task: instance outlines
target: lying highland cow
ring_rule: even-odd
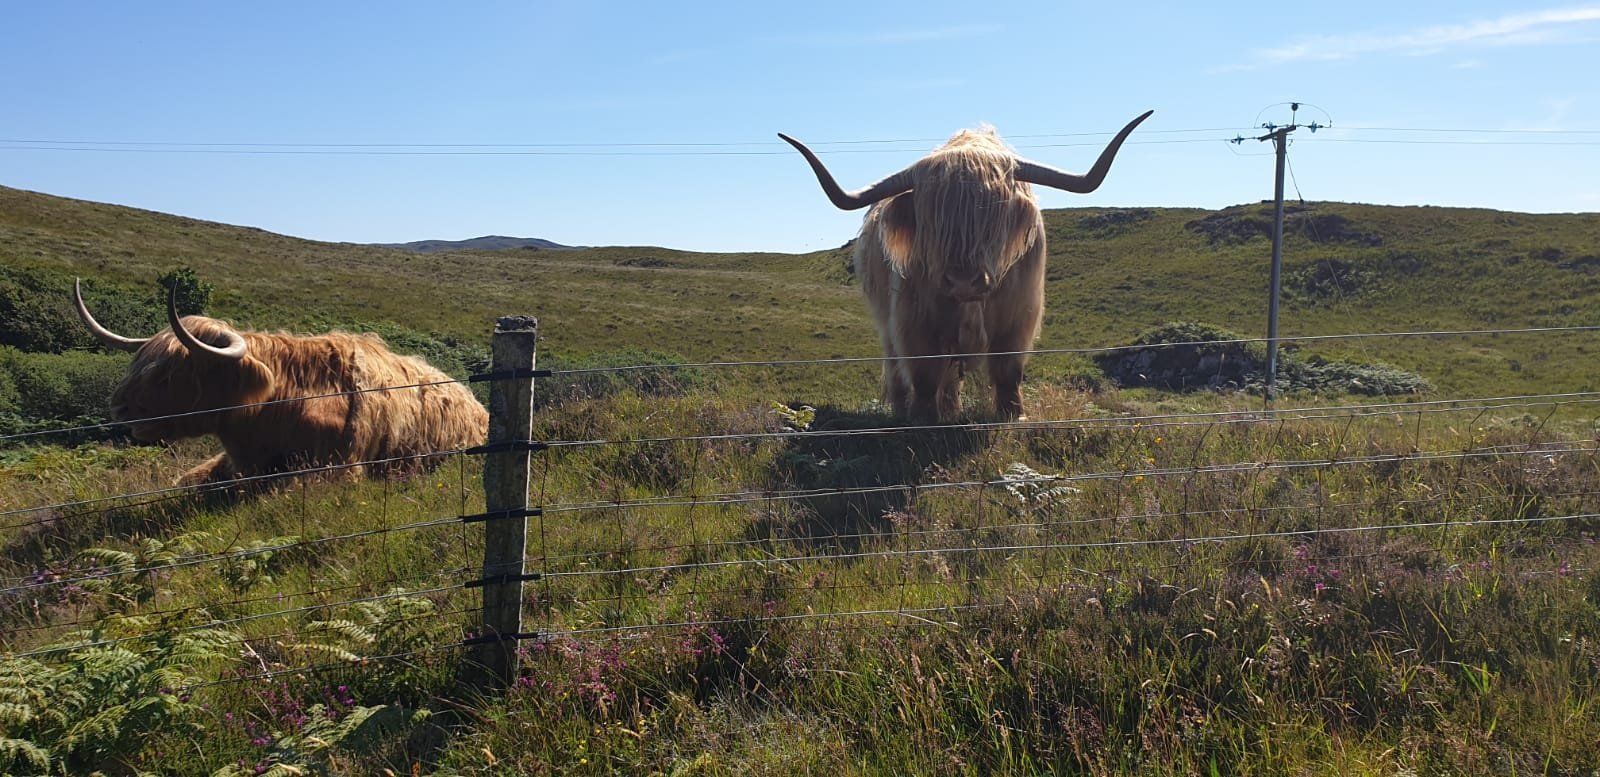
[[[331,475],[353,478],[365,475],[398,476],[418,471],[439,460],[426,454],[460,449],[483,443],[487,433],[487,412],[468,389],[422,360],[392,353],[377,336],[340,333],[307,336],[240,331],[212,318],[178,315],[171,299],[168,305],[169,328],[150,338],[134,339],[115,334],[98,324],[84,305],[80,288],[75,287],[75,302],[82,321],[105,346],[137,354],[111,398],[111,416],[129,425],[135,439],[152,441],[216,435],[225,451],[185,474],[178,482],[188,486],[327,466]]]
[[[1099,187],[1123,141],[1152,111],[1130,122],[1114,137],[1087,174],[1075,175],[1020,158],[990,129],[964,130],[911,166],[859,191],[845,192],[811,150],[786,135],[779,134],[805,156],[830,201],[845,211],[870,206],[855,248],[854,265],[877,325],[884,353],[883,396],[897,414],[920,420],[951,420],[958,412],[962,376],[969,360],[957,354],[986,354],[998,415],[1011,419],[1022,416],[1020,383],[1026,356],[1038,335],[1043,314],[1046,246],[1043,222],[1030,183],[1086,194]]]

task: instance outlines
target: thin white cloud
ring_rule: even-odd
[[[1437,54],[1468,46],[1510,46],[1544,44],[1581,40],[1579,27],[1600,22],[1600,4],[1514,14],[1456,24],[1433,26],[1407,31],[1384,33],[1376,32],[1308,37],[1287,46],[1258,50],[1253,64],[1229,66],[1223,69],[1234,70],[1255,66],[1304,61],[1322,61],[1341,60],[1376,54],[1425,55]]]

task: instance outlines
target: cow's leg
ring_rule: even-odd
[[[192,469],[177,480],[176,485],[181,486],[195,486],[230,479],[232,475],[232,468],[229,463],[226,452],[217,455]]]
[[[918,423],[942,422],[954,419],[959,409],[959,380],[954,360],[947,358],[906,359],[903,363],[911,385],[912,407],[909,418]]]
[[[896,349],[889,333],[885,328],[880,338],[884,354],[881,375],[881,399],[897,417],[905,417],[909,410],[909,400],[910,388],[901,361],[897,356]]]
[[[886,360],[883,368],[882,385],[882,400],[896,416],[905,417],[910,410],[910,386],[897,359]]]
[[[953,421],[960,413],[960,401],[966,360],[960,359],[942,360],[946,367],[940,379],[936,403],[939,421]]]
[[[993,387],[997,416],[1006,419],[1022,418],[1022,402],[1020,386],[1027,357],[1023,352],[1031,349],[1039,333],[1043,318],[1045,253],[1043,240],[1039,239],[1026,251],[995,293],[996,298],[1005,300],[1006,304],[991,304],[986,309],[990,353],[1006,355],[989,356],[988,371]],[[1042,223],[1036,229],[1042,236]]]
[[[1002,419],[1016,419],[1022,417],[1021,382],[1026,357],[1021,355],[1012,356],[990,356],[988,370],[993,387],[996,412]]]

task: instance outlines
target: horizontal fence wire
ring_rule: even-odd
[[[810,562],[853,561],[875,558],[899,558],[929,556],[955,556],[978,553],[1087,550],[1180,545],[1218,544],[1244,540],[1278,539],[1413,529],[1461,529],[1475,527],[1510,525],[1527,525],[1600,519],[1600,513],[1591,512],[1553,516],[1425,521],[1355,526],[1325,527],[1231,534],[1215,534],[1186,537],[1119,539],[1089,542],[1016,544],[974,547],[961,546],[863,551],[754,559],[733,559],[631,569],[547,573],[547,578],[574,578],[680,569],[750,566],[756,567],[790,565]]]
[[[573,448],[609,445],[753,439],[795,439],[904,434],[922,431],[981,431],[1036,430],[1080,427],[1121,428],[1140,425],[1146,428],[1224,424],[1270,423],[1288,420],[1323,420],[1380,414],[1385,411],[1405,414],[1504,410],[1581,403],[1600,402],[1600,392],[1571,392],[1563,393],[1378,403],[1358,403],[1315,407],[1220,411],[1072,419],[887,426],[860,429],[771,431],[639,438],[550,441],[541,443],[551,448]],[[281,479],[336,472],[362,466],[379,465],[435,457],[469,454],[472,448],[460,448],[307,468],[274,474],[249,476],[203,484],[177,486],[0,511],[0,518],[95,505],[126,499],[173,497]],[[92,510],[79,513],[52,516],[25,522],[0,525],[0,530],[35,526],[99,512]]]
[[[981,431],[1031,431],[1076,428],[1110,429],[1155,428],[1248,424],[1372,417],[1384,415],[1410,415],[1555,407],[1576,404],[1600,403],[1600,392],[1586,391],[1561,393],[1397,402],[1358,403],[1300,408],[1275,408],[1138,415],[1126,415],[1053,420],[1033,420],[882,426],[865,428],[770,431],[634,438],[552,441],[545,443],[551,449],[636,444],[775,439],[801,439],[893,435],[926,432]]]
[[[476,571],[476,567],[459,567],[410,576],[395,576],[373,581],[363,581],[310,590],[270,594],[230,600],[222,604],[231,607],[235,607],[271,601],[276,602],[368,588],[444,578],[456,578]],[[7,634],[65,630],[102,624],[105,619],[98,616],[94,618],[45,624],[22,625],[10,627]],[[125,617],[150,618],[163,618],[207,611],[213,606],[199,604],[130,613]],[[330,606],[367,601],[362,598],[337,600],[318,606]],[[278,611],[249,617],[268,617],[290,611]]]
[[[1093,473],[1051,475],[1027,478],[970,480],[913,484],[889,484],[872,486],[730,492],[701,495],[683,494],[638,499],[556,503],[545,505],[541,510],[546,515],[569,512],[648,508],[702,506],[797,500],[827,497],[915,491],[919,492],[963,488],[1002,486],[1009,484],[1070,484],[1102,480],[1120,480],[1140,477],[1157,478],[1206,474],[1231,473],[1411,462],[1444,461],[1507,456],[1596,452],[1599,440],[1565,440],[1531,446],[1522,444],[1463,451],[1433,451],[1280,461],[1271,460],[1161,467],[1133,468]]]
[[[1089,354],[1217,345],[1267,343],[1271,338],[1231,338],[1164,343],[1070,348],[1057,348],[890,357],[886,356],[841,357],[806,359],[698,362],[561,369],[541,369],[534,372],[540,378],[656,370],[799,366],[958,358],[982,358],[991,356]],[[1394,332],[1371,332],[1319,335],[1281,336],[1275,339],[1280,343],[1309,342],[1374,338],[1470,336],[1496,336],[1510,334],[1600,331],[1600,325],[1537,327],[1468,330],[1438,330]],[[467,378],[368,388],[270,400],[138,419],[138,422],[155,422],[374,392],[396,391],[495,379],[489,375],[475,375]],[[0,443],[124,426],[131,422],[114,421],[94,424],[0,435]]]
[[[274,611],[194,623],[182,626],[170,627],[144,633],[78,643],[60,647],[49,647],[8,655],[18,658],[46,655],[68,649],[108,647],[149,638],[155,634],[173,635],[233,626],[266,619],[307,613],[364,603],[373,603],[402,598],[420,597],[463,589],[462,583],[446,586],[393,592]],[[96,626],[104,626],[107,619],[102,619]],[[139,615],[131,615],[126,618],[147,617]]]
[[[976,575],[964,574],[940,582],[945,587],[970,587],[976,584],[1028,579],[1034,585],[1078,585],[1087,587],[1082,578],[1122,579],[1111,571],[1070,567],[1054,572],[1034,572],[1020,562],[1001,574]],[[819,585],[802,584],[786,585],[761,584],[762,593],[880,591],[897,588],[898,584],[872,582]],[[727,594],[749,593],[751,589],[747,586],[691,590],[666,594],[639,594],[621,597],[622,603],[653,602],[663,598],[697,599]],[[1384,557],[1383,553],[1343,553],[1339,554],[1310,554],[1296,558],[1294,563],[1315,566],[1331,562],[1365,561]],[[1259,560],[1207,559],[1207,565],[1237,568],[1255,568],[1263,565]],[[638,630],[706,625],[708,620],[676,623],[650,623],[620,627]],[[766,622],[781,619],[778,613],[761,613],[742,618],[728,618],[724,623]],[[1586,568],[1558,568],[1523,572],[1529,576],[1582,573]],[[602,609],[619,601],[615,596],[594,598],[585,603],[595,609]],[[560,629],[548,629],[541,633],[546,636],[569,635],[579,632]],[[1139,568],[1141,572],[1157,569],[1179,568],[1182,563]],[[855,613],[822,611],[810,614],[826,616],[850,615]],[[1325,588],[1337,589],[1338,585],[1324,584]],[[883,610],[871,610],[875,615]]]
[[[80,576],[41,581],[26,582],[0,589],[0,595],[20,593],[41,588],[81,584],[85,582],[102,581],[121,577],[150,574],[199,565],[232,561],[294,549],[313,547],[335,542],[463,523],[463,517],[455,517],[413,522],[395,526],[378,528],[231,551],[195,555],[170,562],[125,569],[117,569],[86,573]],[[27,580],[26,576],[15,581]]]
[[[525,556],[542,581],[554,582],[721,568],[756,568],[984,553],[1015,554],[1207,544],[1373,532],[1547,524],[1596,520],[1600,513],[1579,510],[1559,515],[1400,521],[1165,537],[1115,537],[1092,541],[1030,541],[964,545],[950,540],[983,532],[1045,530],[1100,523],[1235,514],[1257,517],[1291,511],[1345,512],[1383,507],[1398,511],[1454,500],[1459,495],[1442,493],[1422,499],[1383,499],[1161,511],[981,525],[686,543],[583,553]],[[528,515],[684,507],[688,508],[894,493],[917,494],[955,489],[977,489],[981,501],[989,490],[1014,486],[1074,486],[1093,482],[1210,476],[1324,468],[1595,454],[1600,439],[1568,439],[1483,446],[1471,434],[1464,449],[1414,450],[1405,453],[1345,455],[1343,438],[1331,456],[1288,460],[1202,462],[1053,475],[829,488],[671,494],[635,499],[582,500],[541,504]],[[1541,409],[1600,403],[1600,392],[1579,391],[1475,398],[1377,402],[1291,408],[847,429],[809,429],[617,439],[528,441],[552,449],[730,440],[830,438],[948,431],[1015,432],[1087,429],[1146,432],[1169,427],[1285,424],[1289,422],[1412,417]],[[772,623],[872,619],[915,626],[955,627],[955,615],[1011,605],[995,602],[779,614],[635,624],[612,624],[539,632],[538,640],[632,635],[659,629],[703,628],[759,621]],[[253,556],[373,536],[461,524],[474,516],[462,515],[246,549],[192,555],[169,562],[119,570],[96,570],[49,580],[22,577],[0,592],[5,595],[247,559]],[[0,527],[21,528],[117,509],[156,504],[197,492],[417,459],[487,452],[480,446],[342,464],[2,511],[0,517],[105,505],[95,509]],[[472,585],[466,581],[405,591],[392,591],[151,630],[147,632],[5,654],[7,658],[50,657],[166,636],[306,615],[406,597],[442,597]],[[544,370],[533,376],[476,375],[471,378],[321,394],[161,417],[157,420],[378,391],[393,391],[474,381],[665,369],[775,367],[882,362],[881,357],[715,362]],[[297,667],[276,668],[183,686],[189,689],[315,672],[343,670],[454,652],[462,647],[455,642],[383,655]],[[756,558],[711,558],[664,564],[588,569],[549,569],[550,565],[630,554],[702,548],[761,550]],[[1275,338],[1282,343],[1368,338],[1474,336],[1597,331],[1600,325],[1506,329],[1363,333]],[[1266,337],[1091,348],[1071,348],[899,358],[960,358],[999,355],[1089,354],[1177,347],[1269,342]],[[602,608],[614,603],[736,594],[750,589],[691,585],[688,589],[635,596],[597,596],[576,606]],[[795,552],[794,545],[869,539],[902,544],[914,539],[939,545],[814,553]],[[322,596],[401,581],[397,579],[225,602],[232,607],[276,599]],[[1005,574],[935,582],[946,585],[1023,577],[1070,582],[1070,574],[1107,575],[1072,567],[1055,578],[1041,570],[1036,576],[1020,568]],[[234,639],[224,644],[248,645],[333,632],[327,625]],[[110,423],[1,436],[0,443],[121,425]],[[894,587],[880,583],[774,586],[773,591]],[[131,618],[177,617],[206,611],[199,605],[127,615]],[[475,611],[456,608],[409,616],[400,621],[461,618]],[[106,624],[98,620],[22,627],[18,633]],[[476,568],[461,567],[432,574],[433,578],[476,574]],[[1588,499],[1596,491],[1571,491],[1544,496]],[[1369,558],[1379,554],[1349,554],[1324,558]]]
[[[99,430],[122,426],[135,422],[159,422],[196,417],[248,409],[256,409],[286,404],[380,392],[395,391],[467,383],[469,379],[451,379],[410,384],[346,390],[321,394],[276,399],[166,415],[143,417],[133,421],[115,421],[56,429],[0,435],[0,443],[44,436]]]
[[[0,519],[35,512],[50,511],[101,504],[118,500],[151,497],[183,496],[214,491],[222,491],[238,486],[261,484],[276,480],[290,481],[299,477],[339,472],[359,467],[397,463],[439,457],[469,455],[469,447],[410,454],[386,458],[317,466],[269,474],[255,475],[191,485],[172,486],[157,489],[0,511]],[[52,516],[28,522],[0,525],[0,529],[15,529],[45,524],[102,511],[98,509],[73,514]]]
[[[1181,342],[1070,348],[1057,348],[902,356],[874,356],[779,360],[726,361],[564,369],[555,369],[550,372],[555,376],[667,369],[696,369],[758,367],[776,367],[928,360],[955,358],[981,358],[995,356],[1019,356],[1110,353],[1184,347],[1270,343],[1272,338],[1258,337],[1185,341]],[[1585,332],[1600,331],[1600,325],[1466,330],[1451,330],[1353,333],[1322,335],[1280,336],[1276,338],[1277,343],[1315,342],[1353,339],[1499,335],[1524,333]]]
[[[1234,515],[1264,516],[1278,513],[1307,512],[1340,512],[1381,507],[1403,509],[1448,503],[1459,496],[1439,492],[1431,497],[1393,500],[1389,499],[1262,506],[1241,505],[1224,508],[1151,511],[1086,518],[1066,518],[1018,523],[987,523],[965,527],[950,527],[894,531],[892,537],[908,539],[989,532],[1033,530],[1124,522],[1143,522],[1171,518],[1198,518]],[[628,546],[629,553],[654,553],[691,550],[707,546],[722,548],[761,548],[795,544],[846,543],[890,537],[890,533],[883,531],[864,531],[853,533],[832,533],[661,545]],[[592,561],[615,556],[616,551],[605,550],[592,552],[530,556],[524,559],[527,564],[550,564]],[[1549,498],[1568,498],[1600,496],[1600,491],[1570,491],[1547,494]],[[1026,482],[1020,479],[1006,484]]]
[[[206,688],[273,679],[289,676],[365,668],[371,665],[405,661],[423,656],[457,652],[463,648],[459,641],[381,655],[365,656],[350,660],[329,662],[301,667],[269,670],[254,673],[237,675],[206,681],[185,684],[173,690],[178,694]]]
[[[173,636],[223,628],[230,624],[226,622],[215,622],[154,631],[110,639],[59,645],[22,653],[10,654],[10,658],[36,658],[69,655],[84,650],[108,648],[149,639],[156,636],[167,638]],[[295,630],[258,635],[242,635],[211,643],[215,646],[250,646],[257,643],[266,643],[310,634],[337,633],[343,625],[328,622],[300,627]],[[383,626],[461,616],[477,612],[476,607],[451,610],[437,610],[386,621]],[[159,655],[162,651],[159,647],[148,650],[130,651],[138,655]]]

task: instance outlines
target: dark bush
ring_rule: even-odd
[[[1173,322],[1147,331],[1134,340],[1132,348],[1097,355],[1094,362],[1113,380],[1123,386],[1150,386],[1172,390],[1189,390],[1203,388],[1242,388],[1252,376],[1263,372],[1265,361],[1264,349],[1260,345],[1240,342],[1237,335],[1211,325],[1188,322]]]
[[[1160,326],[1141,334],[1129,348],[1097,355],[1094,362],[1117,384],[1124,387],[1152,387],[1170,390],[1223,389],[1242,389],[1256,394],[1264,390],[1266,374],[1266,349],[1262,343],[1240,341],[1237,335],[1206,323],[1176,322]],[[1279,353],[1277,383],[1280,390],[1373,395],[1413,394],[1428,391],[1430,385],[1421,376],[1386,365],[1367,365],[1325,359],[1315,355],[1303,357],[1293,350],[1283,349]]]

